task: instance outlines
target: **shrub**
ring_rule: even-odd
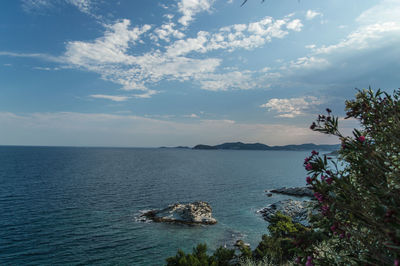
[[[227,249],[222,247],[220,247],[216,250],[212,256],[207,255],[207,248],[206,244],[199,244],[195,249],[194,247],[192,254],[186,254],[181,250],[178,251],[175,257],[170,257],[166,259],[167,265],[170,266],[225,266],[229,265],[229,261],[234,258],[234,250]]]
[[[339,153],[339,159],[346,163],[343,169],[339,169],[334,161],[326,155],[320,156],[315,151],[305,160],[304,165],[309,175],[307,182],[313,188],[321,214],[314,218],[313,227],[330,238],[324,243],[325,247],[315,247],[309,255],[314,258],[314,263],[324,264],[341,262],[347,264],[386,265],[398,265],[400,254],[400,103],[399,99],[400,89],[390,95],[379,90],[375,93],[370,89],[357,92],[355,100],[346,101],[347,118],[353,118],[360,121],[361,129],[354,129],[352,137],[342,135],[338,128],[338,117],[331,115],[331,110],[327,109],[327,114],[319,116],[317,121],[310,126],[312,130],[336,136],[341,140],[342,147]]]
[[[262,240],[254,251],[253,254],[254,259],[260,259],[266,258],[270,261],[277,264],[281,264],[289,260],[293,259],[296,252],[296,244],[295,240],[298,235],[307,231],[306,227],[302,225],[297,223],[293,223],[292,218],[284,215],[278,211],[274,216],[271,217],[270,222],[268,229],[271,235],[263,235]]]
[[[266,258],[262,259],[263,260],[258,260],[246,258],[247,259],[241,259],[239,263],[240,266],[276,266],[277,264],[270,261]],[[286,266],[293,265],[293,263],[289,262],[290,263],[280,264],[281,265]]]
[[[282,265],[290,263],[295,257],[295,255],[302,254],[303,249],[298,247],[308,247],[312,243],[316,243],[320,240],[319,233],[313,231],[300,224],[293,222],[291,217],[285,216],[279,212],[272,216],[268,229],[271,235],[263,235],[262,240],[254,251],[253,251],[241,241],[238,246],[240,251],[235,255],[235,250],[219,247],[212,256],[207,256],[207,246],[204,244],[200,244],[195,248],[191,254],[186,254],[179,249],[175,257],[171,257],[167,259],[167,265],[172,266],[184,266],[211,265],[215,266],[234,265],[248,264],[263,265],[263,262],[269,262],[265,265]],[[301,239],[308,239],[306,242]]]

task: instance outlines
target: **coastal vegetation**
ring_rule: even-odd
[[[326,109],[326,114],[320,115],[310,128],[315,131],[335,136],[341,141],[341,147],[338,153],[338,160],[345,165],[341,168],[337,166],[338,162],[327,155],[321,155],[315,150],[304,161],[304,166],[308,173],[306,183],[314,192],[313,214],[310,218],[310,226],[306,227],[298,223],[294,223],[291,218],[278,212],[270,220],[268,228],[269,234],[262,236],[262,240],[254,250],[245,245],[239,246],[239,251],[231,250],[220,247],[212,256],[207,255],[207,247],[202,243],[189,254],[179,251],[176,256],[167,259],[167,265],[260,265],[276,265],[295,264],[311,266],[316,265],[399,265],[400,253],[400,88],[391,95],[380,90],[376,92],[369,90],[359,90],[354,100],[346,101],[347,119],[357,119],[360,123],[360,129],[354,129],[351,136],[344,136],[339,129],[339,117],[332,115],[331,109]]]

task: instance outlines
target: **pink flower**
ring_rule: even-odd
[[[325,205],[321,207],[322,212],[323,214],[327,214],[329,210],[329,206],[327,205]]]
[[[325,176],[323,174],[321,177],[321,181],[325,181]]]
[[[312,165],[309,163],[305,166],[305,168],[308,172],[309,171],[313,169]]]
[[[365,141],[365,136],[361,135],[362,136],[358,137],[358,141],[362,142],[361,143]]]
[[[394,262],[394,266],[399,266],[399,260],[397,258]]]
[[[392,210],[387,210],[386,214],[385,212],[385,217],[391,218],[389,217],[391,217],[396,213]]]
[[[323,200],[323,195],[317,192],[314,193],[315,198],[317,198],[319,202],[322,202]]]
[[[319,153],[314,150],[310,153],[313,155],[318,155]]]
[[[331,178],[328,178],[325,180],[329,185],[332,184],[333,180],[333,178],[329,177]]]
[[[312,181],[311,177],[307,176],[309,177],[306,177],[306,180],[307,184],[311,184],[312,182]]]
[[[304,163],[308,163],[310,159],[311,158],[307,157],[304,159]]]
[[[336,228],[337,229],[335,225],[332,225],[330,228],[331,231],[334,232],[335,232]]]
[[[312,256],[308,256],[307,259],[307,261],[305,265],[308,266],[314,266],[314,264],[312,262],[313,259]]]

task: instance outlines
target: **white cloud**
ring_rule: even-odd
[[[91,16],[98,19],[101,17],[97,15],[96,15],[92,12],[93,6],[93,0],[60,0],[56,1],[52,0],[22,0],[22,9],[26,12],[38,12],[51,9],[52,8],[56,5],[63,4],[69,4],[74,6],[81,12]]]
[[[111,25],[106,25],[107,29],[103,37],[98,38],[93,42],[86,42],[76,41],[67,43],[66,51],[63,57],[64,61],[76,67],[80,67],[101,74],[102,78],[122,85],[124,90],[138,90],[147,91],[147,89],[137,76],[140,74],[135,68],[126,68],[127,65],[132,64],[137,58],[128,54],[127,51],[130,46],[140,41],[140,37],[152,27],[148,25],[140,27],[134,27],[130,30],[130,21],[126,19]]]
[[[285,19],[275,20],[271,17],[265,17],[265,18],[257,22],[250,23],[248,26],[248,31],[254,35],[259,36],[265,38],[269,41],[273,38],[282,38],[288,34],[288,32],[284,30],[283,29],[283,25],[284,26],[291,22],[288,17],[285,17]]]
[[[54,69],[47,67],[33,67],[33,69],[46,71],[50,71]]]
[[[399,15],[400,9],[400,0],[380,0],[379,3],[365,11],[355,20],[362,25],[366,25],[370,24],[390,22],[398,22],[400,19]]]
[[[330,64],[328,60],[324,58],[321,58],[313,56],[309,56],[307,57],[303,57],[296,59],[298,60],[292,61],[290,63],[290,67],[293,69],[300,69],[298,68],[305,69],[317,68],[319,69],[326,68],[324,67],[330,66]]]
[[[207,36],[210,34],[207,32],[201,31],[197,33],[197,38],[190,38],[183,40],[179,40],[173,43],[171,46],[167,47],[167,56],[171,57],[175,57],[187,54],[188,53],[193,51],[200,52],[206,52],[206,49],[204,45],[208,42]]]
[[[194,16],[198,13],[205,11],[209,11],[210,10],[212,5],[215,1],[216,0],[181,0],[178,4],[178,11],[182,13],[182,17],[178,20],[183,26],[188,26],[190,21],[191,22],[194,18]]]
[[[210,90],[249,89],[261,87],[265,88],[269,86],[269,79],[277,77],[277,73],[269,72],[268,67],[258,71],[220,69],[224,57],[216,54],[211,57],[204,54],[217,50],[232,52],[238,49],[253,49],[262,46],[276,38],[284,38],[292,30],[296,31],[301,30],[302,25],[300,20],[287,16],[282,19],[275,19],[271,17],[265,17],[257,21],[246,24],[237,24],[220,28],[213,32],[199,31],[194,38],[186,38],[182,32],[176,29],[176,24],[172,22],[173,16],[167,14],[168,22],[152,30],[152,25],[143,25],[131,26],[131,21],[127,19],[120,20],[110,24],[101,24],[106,28],[103,35],[91,41],[71,41],[66,43],[66,51],[62,56],[56,57],[43,54],[20,54],[0,51],[0,55],[27,57],[35,57],[61,63],[69,67],[81,69],[99,74],[102,79],[121,85],[121,89],[125,91],[132,91],[136,93],[120,97],[148,98],[158,92],[150,88],[161,81],[193,81],[203,89]],[[183,14],[185,10],[193,15],[199,10],[208,10],[214,1],[193,0],[180,2]],[[171,43],[165,47],[159,46],[144,53],[141,46],[150,39],[155,41],[162,40]],[[82,8],[91,8],[91,1],[74,0],[74,3]]]
[[[67,43],[67,50],[64,55],[65,61],[72,65],[86,69],[101,74],[102,78],[122,85],[124,90],[140,90],[145,92],[134,97],[146,98],[157,93],[153,90],[149,90],[144,83],[155,83],[162,79],[187,80],[198,73],[207,72],[213,72],[220,63],[219,59],[212,58],[204,59],[195,59],[177,56],[167,56],[159,51],[149,52],[139,56],[134,56],[129,53],[128,49],[140,42],[141,35],[150,30],[150,26],[134,27],[130,29],[130,20],[123,20],[112,25],[107,26],[107,30],[104,35],[93,42],[84,42],[76,41]]]
[[[91,4],[92,6],[91,0],[68,0],[66,1],[73,5],[77,7],[81,12],[85,13],[90,14],[91,8]]]
[[[52,56],[47,54],[35,53],[19,53],[3,51],[0,51],[0,56],[18,57],[31,58],[35,58],[42,59],[47,61],[60,62],[58,63],[62,62],[62,59],[58,58],[60,57]]]
[[[216,33],[211,33],[203,31],[199,31],[196,38],[189,38],[182,40],[178,40],[166,48],[168,56],[181,56],[193,52],[200,53],[204,53],[216,50],[226,50],[231,51],[240,48],[249,50],[263,45],[266,43],[271,42],[273,38],[284,38],[289,32],[284,29],[285,24],[288,29],[297,31],[301,30],[302,25],[299,19],[291,20],[287,18],[280,20],[275,20],[271,17],[266,17],[258,21],[247,24],[237,24],[220,28]]]
[[[158,91],[152,90],[147,90],[147,91],[143,93],[131,95],[135,98],[139,98],[143,99],[145,98],[149,98],[154,95],[159,93]]]
[[[302,29],[303,25],[299,19],[295,19],[291,21],[287,24],[287,26],[286,27],[291,30],[299,32]]]
[[[382,45],[380,42],[383,39],[385,39],[386,44],[391,41],[397,41],[400,34],[400,21],[396,22],[390,21],[391,22],[377,23],[370,25],[362,26],[357,30],[348,35],[346,39],[334,45],[322,46],[315,51],[319,54],[329,54],[338,51],[342,51],[345,49],[360,50],[376,48]],[[394,39],[394,34],[396,34],[396,39]]]
[[[97,94],[93,94],[95,95],[90,95],[90,97],[95,98],[105,99],[113,101],[120,102],[128,100],[131,97],[125,96],[121,96],[109,95]]]
[[[22,0],[22,9],[26,12],[30,12],[48,8],[52,7],[52,2],[48,0]]]
[[[49,71],[57,71],[61,69],[57,67],[34,67],[32,68],[36,70]]]
[[[200,81],[202,88],[206,90],[215,91],[225,91],[229,89],[251,89],[257,87],[257,82],[253,78],[252,73],[248,71],[235,71],[222,74],[207,74],[199,76],[198,77]]]
[[[178,39],[181,39],[185,37],[185,34],[174,28],[176,26],[175,23],[171,22],[164,24],[159,28],[155,28],[154,32],[158,38],[167,42],[171,42],[170,41],[171,36]]]
[[[172,20],[174,17],[174,15],[172,14],[166,14],[162,16],[168,19],[168,20]]]
[[[266,108],[271,111],[274,111],[278,113],[277,117],[292,118],[302,115],[306,114],[306,112],[310,110],[313,106],[319,105],[323,102],[317,98],[313,96],[305,96],[305,97],[282,99],[275,98],[271,99],[266,103],[259,107]]]
[[[306,18],[307,20],[311,20],[318,16],[322,16],[322,13],[312,10],[308,10],[306,14]]]
[[[196,74],[205,73],[213,73],[220,64],[221,60],[216,58],[198,59],[194,59],[186,57],[169,57],[159,53],[149,53],[136,58],[134,62],[137,66],[137,68],[133,70],[140,72],[138,78],[142,81],[146,80],[153,83],[165,79],[184,81],[193,78]]]
[[[400,1],[394,0],[383,0],[378,4],[363,12],[356,20],[358,27],[344,38],[338,42],[333,44],[320,46],[310,45],[305,47],[311,49],[311,54],[294,60],[289,63],[289,75],[296,75],[300,74],[299,70],[307,70],[311,69],[318,70],[324,70],[331,69],[336,67],[335,71],[342,71],[347,72],[339,74],[342,76],[348,75],[349,68],[357,67],[351,71],[354,75],[357,73],[362,75],[361,71],[376,67],[376,61],[367,60],[361,69],[358,65],[360,61],[357,63],[353,58],[368,58],[368,54],[375,57],[376,50],[381,49],[380,57],[395,58],[399,58],[392,48],[400,45],[400,15]],[[384,54],[394,53],[391,55],[384,55]],[[330,76],[335,76],[331,73]],[[386,49],[382,48],[389,47]]]
[[[129,30],[130,20],[124,19],[112,25],[107,25],[107,29],[103,37],[98,38],[93,42],[87,42],[75,41],[67,43],[65,57],[68,62],[75,65],[79,65],[96,64],[94,65],[109,63],[125,63],[127,58],[126,52],[130,45],[140,40],[141,35],[151,29],[151,25],[145,25],[141,27],[134,27]]]
[[[100,74],[103,79],[122,85],[123,90],[139,90],[143,93],[132,96],[142,98],[149,97],[157,92],[147,87],[162,80],[174,80],[183,81],[190,80],[198,82],[203,89],[210,90],[249,89],[257,87],[257,81],[261,81],[267,76],[264,70],[260,72],[240,71],[217,73],[217,69],[221,65],[222,59],[214,58],[195,59],[191,57],[191,53],[204,53],[219,49],[230,51],[240,48],[247,49],[258,47],[270,41],[274,38],[282,38],[289,33],[283,27],[289,23],[297,22],[287,17],[281,20],[275,20],[269,16],[258,21],[248,24],[238,24],[222,28],[214,33],[199,31],[196,38],[188,38],[176,41],[165,47],[165,51],[159,49],[138,55],[132,55],[134,47],[141,44],[142,40],[147,35],[163,39],[169,41],[171,36],[178,38],[184,37],[179,31],[175,32],[173,23],[167,23],[151,32],[149,25],[130,27],[130,21],[126,19],[107,26],[104,35],[91,42],[76,41],[67,43],[67,50],[64,55],[64,60],[73,66],[82,68]],[[263,71],[262,79],[252,77],[253,73],[259,75]],[[264,88],[269,86],[265,83]]]
[[[337,51],[350,50],[355,50],[372,49],[386,45],[391,42],[398,42],[400,35],[400,1],[396,0],[384,0],[364,12],[355,21],[360,25],[357,29],[348,35],[344,40],[332,45],[323,46],[317,49],[317,53],[322,54],[329,54]]]
[[[184,117],[191,118],[198,118],[200,117],[196,114],[192,113],[193,114],[185,115],[184,116]]]
[[[280,74],[275,72],[270,72],[268,68],[264,68],[258,71],[250,71],[248,70],[227,72],[218,74],[214,73],[197,74],[195,79],[199,80],[202,89],[213,91],[225,91],[234,89],[245,90],[253,89],[258,88],[268,88],[275,81],[280,77]]]

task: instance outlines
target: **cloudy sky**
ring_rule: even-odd
[[[93,0],[4,0],[0,2],[0,132],[0,145],[134,146],[139,147],[214,144],[229,141],[258,142],[274,145],[311,142],[318,143],[337,143],[336,139],[312,133],[308,128],[318,113],[329,107],[340,117],[344,117],[344,101],[353,97],[357,88],[374,87],[391,91],[399,86],[400,70],[400,0],[325,0],[267,0],[263,3],[257,0],[250,0],[241,8],[242,0],[121,0],[117,1]],[[357,125],[354,121],[342,121],[344,132]]]

